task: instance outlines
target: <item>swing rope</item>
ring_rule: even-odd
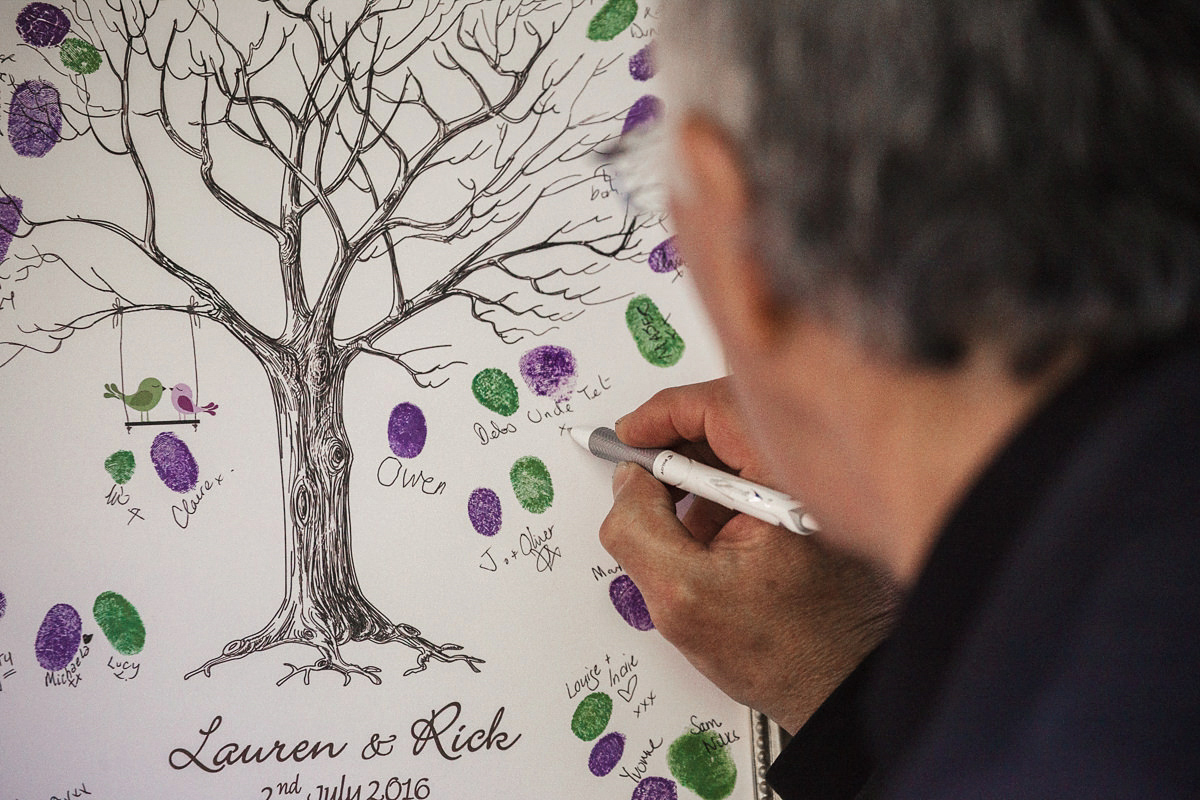
[[[123,350],[123,316],[124,312],[119,300],[114,300],[114,305],[117,309],[116,318],[116,323],[119,333],[119,370],[120,390],[122,395],[121,402],[125,418],[127,433],[131,430],[130,426],[129,409],[128,405],[124,401],[124,397],[127,396],[126,389]]]
[[[145,421],[133,422],[130,418],[128,405],[124,400],[128,395],[126,389],[124,361],[124,309],[119,300],[114,300],[113,305],[115,310],[113,326],[118,329],[119,373],[119,388],[121,395],[126,431],[130,432],[135,425],[152,425],[191,424],[195,429],[199,423],[199,387],[198,354],[195,329],[200,327],[200,316],[196,311],[196,300],[193,295],[189,300],[187,311],[189,319],[189,328],[193,366],[193,381],[194,391],[193,400],[195,407],[191,420],[169,421]]]
[[[194,384],[194,411],[193,415],[198,422],[199,419],[200,399],[201,395],[199,386],[197,350],[195,332],[200,326],[200,318],[195,311],[196,299],[192,295],[189,300],[189,329],[191,336],[191,341],[193,360]]]

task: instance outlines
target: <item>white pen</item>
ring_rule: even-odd
[[[785,528],[798,534],[810,534],[820,529],[817,523],[803,508],[800,502],[785,494],[708,466],[666,449],[636,448],[622,443],[611,428],[601,427],[594,428],[572,427],[569,434],[582,447],[594,455],[615,462],[633,462],[643,467],[659,480],[730,509]]]

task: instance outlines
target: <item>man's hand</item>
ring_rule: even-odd
[[[697,498],[679,522],[670,490],[637,465],[621,464],[613,477],[614,504],[600,531],[601,542],[641,590],[656,627],[697,668],[732,698],[764,712],[788,731],[795,731],[890,630],[897,598],[895,586],[877,570],[823,547],[820,540],[801,536]],[[727,379],[662,391],[616,424],[617,433],[624,443],[641,447],[670,447],[696,459],[778,489],[751,447]]]

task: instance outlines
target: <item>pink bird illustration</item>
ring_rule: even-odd
[[[179,414],[181,419],[186,415],[196,415],[201,412],[214,416],[219,406],[211,402],[199,407],[195,405],[191,387],[183,382],[171,387],[171,400],[172,404]]]

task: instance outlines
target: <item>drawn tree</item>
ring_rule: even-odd
[[[317,649],[313,664],[292,668],[278,683],[326,669],[379,682],[378,667],[350,664],[340,652],[348,642],[400,643],[417,651],[415,673],[432,661],[481,663],[456,644],[436,644],[407,623],[394,622],[362,593],[352,559],[349,489],[353,451],[343,423],[343,390],[347,369],[360,355],[381,358],[400,366],[423,388],[442,385],[448,363],[422,364],[431,347],[403,351],[387,345],[393,332],[434,307],[454,302],[506,342],[542,333],[604,299],[593,276],[615,260],[631,258],[650,220],[631,214],[571,218],[572,198],[606,180],[590,156],[618,136],[623,109],[587,110],[594,87],[612,64],[584,58],[585,39],[555,44],[585,0],[267,0],[253,3],[210,0],[77,0],[70,10],[72,34],[96,49],[104,65],[89,75],[64,70],[52,55],[34,47],[61,92],[60,148],[87,147],[106,157],[92,160],[97,178],[131,169],[140,185],[139,225],[127,224],[128,208],[107,215],[48,214],[25,203],[19,210],[1,312],[11,313],[34,275],[52,272],[103,301],[66,321],[25,323],[0,353],[0,366],[27,350],[54,353],[67,337],[120,315],[147,311],[182,312],[217,322],[263,366],[273,396],[284,480],[285,594],[276,613],[261,630],[235,640],[186,677],[285,643]],[[159,238],[161,186],[175,179],[159,152],[166,149],[193,165],[206,192],[230,213],[228,221],[274,240],[284,317],[279,330],[261,330],[204,275],[203,253],[171,254]],[[56,232],[89,228],[134,251],[177,283],[179,301],[133,301],[117,276],[55,252]],[[353,333],[334,330],[350,275],[380,266],[391,274],[388,311]],[[278,184],[270,209],[244,189],[267,176]],[[435,264],[412,264],[405,246],[436,247]]]

